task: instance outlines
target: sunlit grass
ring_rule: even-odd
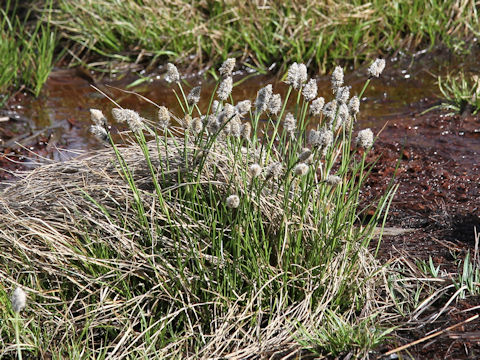
[[[457,46],[460,40],[467,39],[479,34],[479,22],[475,3],[463,0],[395,1],[376,0],[366,3],[361,0],[333,2],[316,1],[302,2],[279,2],[275,1],[257,2],[232,1],[228,2],[190,2],[179,0],[172,1],[165,5],[155,0],[115,2],[105,0],[93,1],[60,0],[58,4],[59,11],[53,12],[54,24],[66,34],[81,50],[78,55],[94,54],[108,57],[112,60],[129,61],[146,60],[151,63],[160,60],[171,59],[201,68],[224,59],[229,55],[242,56],[248,59],[253,67],[264,68],[275,62],[284,63],[301,61],[323,71],[340,61],[357,64],[379,53],[390,53],[397,49],[413,49],[432,46],[440,42]]]
[[[478,74],[472,74],[468,75],[462,72],[455,76],[449,74],[445,77],[438,77],[438,83],[439,89],[443,97],[440,107],[447,110],[452,110],[454,113],[461,114],[468,112],[474,115],[477,114],[480,109],[480,80]]]
[[[37,20],[31,10],[22,9],[27,13],[17,14],[20,10],[17,0],[7,0],[5,6],[0,9],[0,52],[1,56],[0,67],[0,92],[2,96],[0,100],[0,107],[8,100],[9,90],[14,90],[23,86],[37,97],[53,66],[55,49],[57,42],[57,38],[55,32],[50,25],[48,19],[44,22]],[[45,10],[50,8],[52,1],[45,1]]]
[[[5,60],[0,64],[0,90],[17,89],[24,84],[33,94],[38,95],[57,55],[65,54],[69,64],[81,64],[103,71],[111,71],[120,63],[140,63],[154,69],[156,65],[172,60],[193,70],[210,68],[229,56],[242,57],[246,66],[262,71],[274,64],[283,64],[298,61],[308,63],[311,69],[325,72],[337,63],[357,65],[374,56],[390,54],[399,49],[413,50],[442,43],[457,51],[464,51],[468,46],[468,40],[479,35],[480,28],[475,3],[466,0],[394,1],[377,0],[366,3],[362,0],[333,2],[316,1],[304,2],[191,2],[180,0],[165,2],[154,0],[135,1],[85,0],[43,0],[30,7],[18,0],[8,0],[0,15],[1,32],[0,47]],[[12,9],[21,6],[23,10],[20,18]],[[40,16],[44,24],[37,21]]]

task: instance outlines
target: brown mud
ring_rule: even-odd
[[[391,207],[387,226],[413,229],[413,231],[394,236],[385,236],[380,247],[380,257],[387,259],[399,256],[427,260],[431,257],[436,265],[450,273],[458,272],[457,261],[474,249],[474,227],[480,233],[480,115],[474,116],[468,114],[448,115],[442,110],[425,111],[440,103],[439,92],[436,84],[437,76],[461,70],[480,74],[480,51],[477,47],[470,56],[456,56],[442,51],[420,52],[415,55],[389,59],[386,70],[380,79],[373,80],[362,101],[358,128],[371,127],[375,133],[380,133],[369,158],[377,162],[363,191],[363,201],[367,203],[379,195],[386,189],[394,174],[399,187]],[[58,69],[52,73],[40,97],[34,99],[19,93],[8,103],[8,110],[0,110],[0,170],[0,179],[7,180],[13,178],[9,171],[31,167],[43,157],[55,160],[64,160],[76,154],[74,150],[87,150],[103,147],[89,132],[90,121],[89,108],[98,108],[109,114],[114,105],[91,86],[96,86],[124,107],[139,111],[143,117],[156,118],[156,107],[131,94],[127,94],[114,88],[124,89],[139,77],[133,74],[98,82],[87,71]],[[478,320],[402,352],[403,359],[480,359],[480,324]],[[445,314],[434,323],[408,330],[398,330],[395,339],[384,351],[421,338],[431,331],[453,325],[479,312],[478,305],[480,297],[472,297],[450,304]],[[181,114],[175,96],[167,83],[154,74],[144,83],[129,89],[150,99],[160,105],[167,105],[174,113]],[[234,89],[233,96],[236,101],[255,98],[257,89],[273,81],[274,92],[286,93],[286,87],[277,76],[266,75],[251,75]],[[355,72],[347,71],[345,83],[352,86],[351,95],[359,92],[365,81],[364,68]],[[215,82],[192,76],[185,79],[185,89],[201,84],[204,99],[213,91]],[[329,75],[318,76],[319,94],[327,98],[331,91],[329,87]],[[235,78],[236,82],[245,77],[244,73]],[[432,312],[445,305],[439,302]],[[206,108],[207,103],[201,103],[200,108]],[[115,132],[118,125],[112,124]]]

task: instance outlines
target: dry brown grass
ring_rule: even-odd
[[[288,293],[281,290],[271,299],[277,303],[272,307],[259,306],[270,291],[268,282],[254,292],[238,294],[237,301],[228,300],[218,293],[208,301],[200,299],[191,289],[198,275],[191,269],[179,270],[173,252],[180,252],[186,259],[191,256],[192,236],[199,233],[198,228],[211,224],[193,223],[184,216],[175,216],[175,226],[183,229],[174,240],[167,231],[149,242],[138,228],[132,205],[135,199],[123,177],[112,149],[107,149],[62,163],[54,163],[37,168],[3,191],[0,203],[0,255],[3,266],[0,270],[0,282],[13,285],[16,277],[20,276],[30,295],[30,307],[35,313],[29,326],[49,334],[30,346],[42,354],[53,350],[67,355],[75,352],[72,342],[88,348],[92,357],[101,357],[102,352],[108,352],[110,357],[119,359],[141,357],[206,359],[224,357],[229,359],[268,358],[301,352],[299,323],[307,331],[315,329],[322,321],[325,309],[329,307],[342,287],[357,286],[358,279],[364,280],[356,297],[369,299],[359,317],[354,306],[345,311],[345,318],[355,322],[375,315],[380,323],[391,316],[391,302],[378,296],[384,286],[378,262],[365,250],[358,251],[360,260],[354,270],[357,277],[349,279],[345,261],[352,255],[348,248],[336,255],[329,264],[328,276],[320,282],[329,289],[320,301],[311,302],[319,281],[313,275],[314,269],[305,269],[288,281],[294,286],[301,279],[305,296],[301,301],[291,303]],[[186,170],[181,140],[169,139],[167,150],[158,152],[154,142],[148,144],[157,169],[163,168],[162,189],[171,196],[166,202],[171,214],[185,214],[185,208],[192,205],[173,202],[175,190],[184,185],[178,183],[178,171]],[[167,218],[153,195],[151,176],[138,145],[118,148],[134,175],[151,226],[167,224]],[[228,193],[229,177],[245,165],[219,142],[208,157],[199,183],[214,184],[220,193]],[[282,216],[281,201],[270,187],[260,208],[273,223]],[[208,253],[210,239],[197,239],[198,256],[203,257],[206,266],[228,260],[216,258]],[[159,348],[165,330],[180,320],[188,324],[181,336],[165,343]],[[271,282],[286,275],[282,270],[271,268]],[[202,318],[207,314],[214,316],[207,327]],[[77,333],[81,328],[87,333],[81,339]],[[3,343],[6,353],[14,345]],[[203,204],[214,207],[219,204]]]

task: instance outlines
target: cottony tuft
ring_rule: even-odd
[[[251,110],[251,101],[249,100],[244,100],[239,102],[238,102],[235,108],[238,114],[243,117],[245,115]]]
[[[255,163],[251,165],[250,164],[249,170],[249,174],[250,174],[252,178],[258,177],[261,173],[262,169],[260,165],[256,163]]]
[[[308,77],[307,73],[307,69],[305,65],[303,64],[297,64],[295,61],[289,68],[287,73],[287,77],[285,81],[285,83],[286,83],[292,86],[295,90],[299,90],[304,82],[306,82]]]
[[[177,68],[174,64],[170,63],[168,63],[167,66],[167,73],[165,79],[166,81],[170,83],[174,82],[178,82],[180,79],[179,73]]]
[[[309,168],[307,164],[303,163],[298,163],[294,168],[294,172],[296,176],[303,176],[307,174]]]
[[[112,108],[112,115],[117,122],[120,123],[127,122],[127,123],[131,130],[135,132],[139,131],[144,128],[143,120],[138,113],[132,110],[128,109]]]
[[[108,142],[109,138],[108,137],[108,133],[104,127],[99,125],[92,125],[90,128],[90,132],[96,137],[100,140],[104,142]]]
[[[217,95],[219,99],[223,101],[227,100],[231,93],[233,88],[233,81],[232,77],[229,76],[224,79],[220,84],[217,91]]]
[[[342,181],[341,177],[340,177],[336,175],[329,175],[326,180],[325,180],[328,185],[333,186],[339,185]]]
[[[280,112],[282,104],[281,95],[279,94],[273,94],[271,97],[269,102],[267,106],[267,112],[272,115],[278,115],[279,111]]]
[[[17,287],[11,296],[11,302],[13,310],[17,313],[21,312],[25,307],[26,305],[26,301],[27,299],[26,294],[22,288],[18,287]]]
[[[90,109],[91,119],[94,124],[105,128],[107,127],[107,120],[102,111],[97,109]]]
[[[238,208],[239,204],[240,204],[240,200],[238,196],[236,195],[230,195],[226,200],[226,206],[231,209]]]
[[[345,87],[340,87],[338,88],[336,98],[337,102],[343,103],[347,103],[349,99],[350,93],[349,87],[347,86],[343,86]]]
[[[385,61],[386,60],[377,58],[370,66],[368,69],[368,75],[370,78],[375,77],[379,77],[380,75],[383,71],[385,67]]]
[[[227,58],[229,59],[225,60],[221,67],[219,69],[220,75],[223,77],[227,77],[232,75],[232,72],[235,66],[236,61],[235,58]]]
[[[296,129],[296,120],[293,114],[289,113],[285,116],[285,117],[283,125],[285,131],[290,135],[294,133]]]
[[[267,109],[269,103],[272,96],[272,86],[273,85],[269,84],[268,85],[260,89],[257,93],[257,95],[255,103],[255,110],[256,114],[259,114],[263,112]]]
[[[325,99],[322,97],[320,97],[312,101],[312,102],[309,109],[310,115],[315,116],[316,116],[320,115],[325,103]]]
[[[350,112],[352,116],[354,116],[359,113],[360,103],[360,101],[358,97],[357,96],[353,96],[350,100],[348,106],[349,112]]]
[[[344,81],[344,76],[343,69],[339,66],[337,66],[334,70],[332,74],[331,82],[333,91],[335,94],[339,88],[343,85]]]
[[[368,129],[360,130],[356,138],[355,142],[357,146],[365,149],[370,148],[373,144],[373,137],[374,139],[373,133],[370,128],[366,128]]]
[[[159,127],[163,130],[167,129],[169,127],[170,123],[170,114],[168,108],[164,106],[160,106],[158,112]]]
[[[201,86],[197,86],[193,88],[192,88],[190,92],[187,97],[187,101],[188,105],[193,106],[191,105],[197,104],[200,100],[201,90]]]
[[[307,84],[303,87],[302,92],[303,95],[306,100],[309,101],[313,100],[317,96],[318,88],[317,83],[314,79],[310,79]]]

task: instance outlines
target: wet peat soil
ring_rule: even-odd
[[[372,90],[373,95],[365,103],[366,119],[360,119],[360,127],[370,126],[375,133],[382,130],[368,159],[377,161],[363,191],[363,200],[366,204],[384,192],[392,178],[398,163],[395,180],[399,187],[390,209],[390,213],[386,226],[412,230],[396,236],[383,236],[379,256],[386,260],[401,256],[409,258],[413,262],[417,259],[428,260],[430,256],[435,264],[450,273],[458,272],[457,261],[464,258],[467,252],[474,253],[474,227],[480,233],[480,116],[464,115],[446,116],[444,112],[436,110],[421,114],[425,110],[438,104],[438,100],[426,91],[409,95],[417,97],[413,106],[404,107],[394,115],[385,116],[380,113],[377,105],[388,108],[390,100],[382,95],[395,87],[409,86],[407,82],[392,86],[387,81],[384,85]],[[32,162],[25,160],[35,154],[57,160],[64,160],[55,147],[93,149],[99,147],[98,143],[88,135],[88,111],[89,107],[104,108],[112,105],[105,101],[100,104],[89,92],[90,79],[73,75],[66,79],[53,77],[46,87],[49,92],[45,97],[54,101],[67,91],[72,91],[71,102],[63,108],[63,113],[59,110],[46,114],[41,103],[33,112],[22,107],[26,99],[20,93],[10,104],[10,111],[0,111],[0,180],[12,179],[10,171],[32,167]],[[409,348],[399,356],[383,357],[391,359],[480,359],[480,323],[478,319],[452,331]],[[480,312],[480,297],[471,297],[450,303],[442,316],[433,323],[419,324],[408,330],[398,330],[392,342],[376,353],[381,354],[389,350],[422,338],[430,333],[456,324]],[[430,309],[430,313],[434,313],[444,306],[452,294],[448,294]],[[256,91],[263,81],[254,80],[256,88],[247,92],[245,98],[254,98]],[[46,124],[33,123],[31,119],[43,114]],[[406,73],[398,67],[392,74],[392,78]],[[134,108],[125,96],[121,106]],[[421,64],[408,70],[419,73],[423,69]],[[155,97],[162,99],[166,96],[162,89]],[[319,82],[319,87],[329,82],[327,77]],[[25,147],[14,146],[15,141],[21,142]],[[426,86],[423,82],[412,87]],[[53,108],[62,108],[56,102]],[[424,313],[424,319],[430,314]],[[360,86],[354,84],[353,89]]]
[[[445,116],[441,111],[433,111],[423,115],[413,112],[406,117],[390,120],[376,142],[374,151],[370,153],[370,160],[377,160],[364,191],[364,202],[374,198],[385,191],[396,169],[395,181],[399,186],[390,210],[387,226],[411,229],[413,231],[399,235],[383,237],[379,253],[381,258],[388,259],[403,256],[414,262],[418,259],[427,260],[431,257],[435,265],[451,274],[459,272],[457,264],[469,252],[473,255],[475,244],[474,227],[480,233],[480,116],[463,115]],[[401,353],[404,357],[399,359],[480,359],[480,323],[479,319],[441,335],[411,347]],[[441,317],[432,323],[416,322],[411,329],[396,331],[396,340],[381,352],[404,345],[461,322],[480,312],[480,296],[452,302]],[[454,289],[422,315],[423,320],[440,309],[447,303]]]

